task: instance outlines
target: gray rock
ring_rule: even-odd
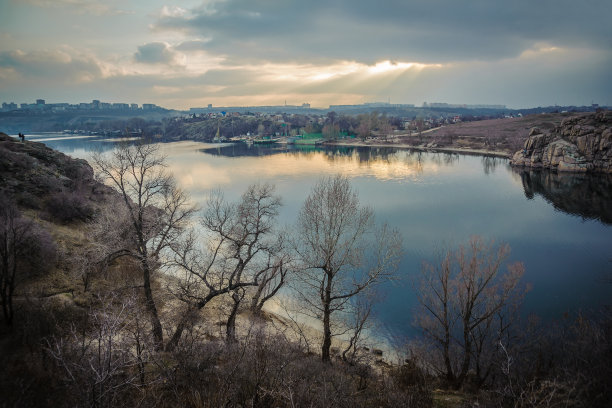
[[[511,160],[511,165],[534,168],[543,168],[567,172],[612,172],[612,111],[603,111],[592,114],[564,119],[559,127],[555,128],[552,132],[543,134],[539,128],[532,128],[522,150],[515,153]]]
[[[529,132],[529,136],[532,136],[537,135],[542,133],[540,129],[537,127],[532,127]]]

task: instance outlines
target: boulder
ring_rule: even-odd
[[[537,135],[542,133],[540,129],[538,127],[534,127],[530,129],[528,136],[532,136]]]

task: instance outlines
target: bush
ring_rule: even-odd
[[[392,376],[380,375],[368,367],[351,366],[339,361],[332,365],[321,361],[319,356],[308,354],[284,337],[270,334],[259,328],[253,328],[247,336],[236,343],[227,343],[203,340],[197,347],[179,347],[174,356],[176,364],[162,374],[164,389],[156,390],[167,396],[158,398],[171,406],[178,405],[204,407],[228,406],[281,407],[304,406],[313,407],[430,407],[432,403],[430,390],[422,387],[399,385]]]
[[[77,192],[68,192],[62,191],[51,196],[47,201],[47,210],[51,217],[63,223],[67,223],[75,221],[89,221],[93,216],[94,212],[93,208],[85,197],[81,194]]]

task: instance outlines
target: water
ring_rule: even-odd
[[[347,175],[358,192],[361,202],[373,207],[379,221],[385,221],[399,229],[403,236],[406,253],[400,266],[402,281],[385,287],[386,296],[378,308],[377,318],[390,332],[401,335],[413,333],[411,313],[416,304],[410,281],[424,260],[432,260],[435,248],[464,243],[473,235],[508,243],[512,249],[510,261],[523,261],[526,269],[524,281],[533,285],[524,302],[524,313],[534,313],[546,320],[562,317],[565,312],[588,311],[611,302],[612,288],[612,176],[560,175],[512,170],[505,159],[442,153],[426,153],[388,148],[361,148],[295,149],[238,145],[211,145],[195,142],[177,142],[160,145],[167,156],[171,171],[196,202],[202,202],[212,188],[222,188],[229,199],[237,199],[249,184],[260,180],[274,183],[284,203],[280,218],[281,224],[291,225],[311,187],[319,177],[339,173]],[[88,158],[94,149],[111,150],[115,143],[94,138],[67,139],[51,135],[29,136],[29,140],[41,140],[51,147],[78,158]]]

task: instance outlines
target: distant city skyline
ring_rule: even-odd
[[[230,109],[232,111],[265,108],[286,108],[299,110],[346,111],[355,108],[373,109],[382,108],[410,109],[415,108],[443,108],[452,109],[457,108],[474,109],[511,110],[517,111],[523,109],[565,107],[571,107],[593,109],[600,107],[609,107],[605,105],[594,104],[576,105],[552,105],[533,107],[512,108],[502,104],[474,104],[438,102],[424,102],[420,105],[410,104],[395,104],[388,101],[384,102],[370,102],[354,104],[330,105],[326,107],[312,107],[308,102],[297,105],[288,104],[286,103],[279,105],[235,105],[217,106],[213,105],[189,107],[185,109],[174,109],[183,112],[196,113],[214,110]],[[107,110],[123,110],[127,111],[144,110],[172,110],[173,108],[147,103],[106,102],[95,98],[90,102],[79,102],[75,103],[61,102],[50,102],[40,98],[31,103],[25,102],[17,103],[13,101],[0,101],[0,112],[9,112],[13,110],[27,110],[45,112],[59,112],[80,109]]]
[[[37,99],[77,103],[95,98],[113,103],[136,101],[181,110],[208,106],[252,106],[308,103],[314,108],[382,101],[419,106],[428,101],[455,104],[503,105],[516,108],[558,105],[612,105],[612,42],[612,25],[608,24],[612,11],[612,3],[603,0],[542,2],[473,0],[466,3],[449,0],[382,1],[346,0],[297,2],[282,0],[105,0],[0,0],[0,101],[31,104]]]

